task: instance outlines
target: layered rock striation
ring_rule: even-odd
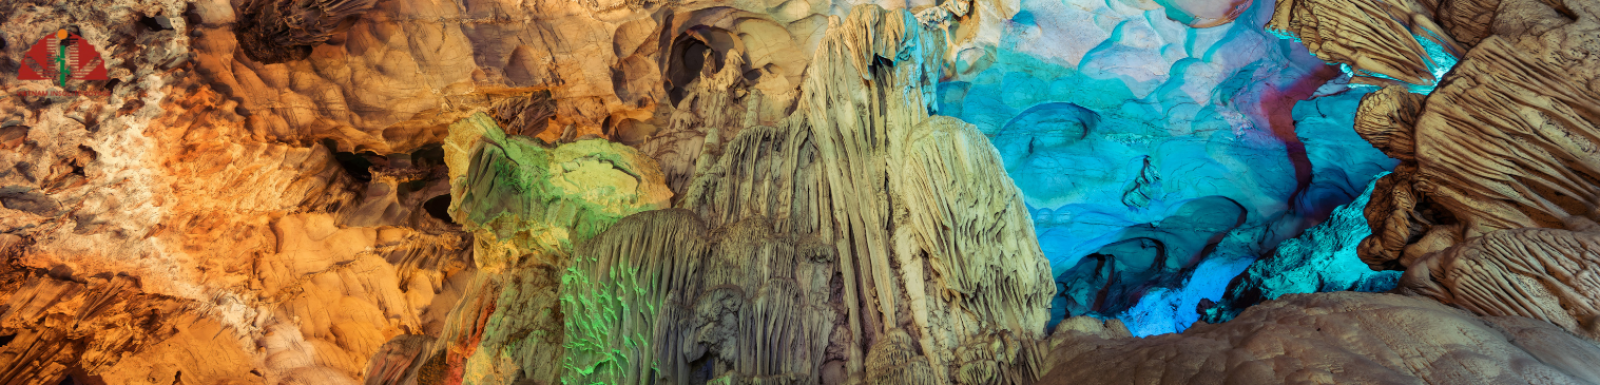
[[[95,44],[112,80],[26,81],[4,72],[0,115],[0,383],[158,384],[898,383],[1199,382],[1598,383],[1593,271],[1596,227],[1587,145],[1594,128],[1596,6],[1579,1],[1279,1],[1110,1],[1093,31],[1048,26],[1070,12],[1042,2],[692,2],[156,1],[101,0],[84,4],[5,3],[1,68],[18,68],[37,38],[65,29]],[[1234,321],[1139,339],[1118,322],[1069,317],[1048,333],[1053,301],[1101,316],[1188,304],[1193,295],[1145,295],[1184,286],[1186,275],[1244,270],[1243,257],[1209,263],[1219,244],[1259,252],[1313,224],[1325,203],[1358,196],[1365,177],[1388,166],[1370,151],[1352,163],[1324,162],[1351,148],[1345,125],[1401,165],[1374,185],[1364,212],[1373,233],[1358,248],[1367,266],[1405,271],[1396,293],[1291,294],[1245,310]],[[1036,230],[1069,197],[1136,214],[1080,245],[1093,267],[1053,266]],[[1070,158],[1108,148],[1126,172],[1102,179],[1071,172],[1051,181],[1081,182],[1096,194],[1039,199],[1029,164]],[[1321,84],[1338,73],[1255,34],[1222,37],[1264,25],[1301,37],[1312,54],[1348,65],[1353,83],[1384,86],[1365,94]],[[1045,77],[1063,95],[1117,87],[1102,99],[1047,100],[1017,87]],[[1259,184],[1199,187],[1268,157]],[[1105,36],[1092,46],[1018,43],[1073,37],[1074,31]],[[1220,47],[1270,50],[1237,62]],[[1354,123],[1337,115],[1363,94]],[[1355,223],[1350,206],[1324,229]],[[1030,62],[1055,47],[1073,56]],[[1138,36],[1161,36],[1169,45],[1146,46]],[[1039,70],[1028,77],[1007,74],[1013,65]],[[1070,61],[1076,75],[1045,74]],[[1171,122],[1137,118],[1154,110]]]
[[[1407,270],[1402,291],[1425,295],[1490,316],[1518,315],[1544,319],[1594,339],[1585,320],[1591,291],[1581,274],[1565,274],[1594,264],[1583,234],[1596,230],[1591,167],[1586,164],[1596,129],[1593,109],[1600,96],[1593,86],[1597,75],[1594,59],[1595,6],[1582,2],[1501,1],[1496,4],[1476,2],[1442,2],[1437,10],[1453,28],[1429,36],[1465,41],[1459,63],[1426,99],[1388,87],[1364,99],[1356,128],[1376,146],[1403,163],[1380,181],[1366,212],[1375,233],[1361,244],[1361,258],[1375,269]],[[1346,64],[1373,71],[1419,71],[1420,63],[1386,67],[1358,60]],[[1320,25],[1321,16],[1280,14],[1289,25]],[[1394,49],[1373,51],[1373,55],[1404,57],[1417,52]],[[1488,30],[1462,28],[1465,20],[1490,20]],[[1421,13],[1411,19],[1419,26],[1433,26],[1431,14]]]

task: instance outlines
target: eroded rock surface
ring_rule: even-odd
[[[1048,361],[1060,363],[1040,383],[1081,384],[1113,384],[1135,382],[1200,384],[1355,383],[1435,384],[1585,384],[1600,380],[1592,366],[1579,363],[1600,359],[1600,348],[1556,326],[1520,317],[1479,317],[1425,298],[1377,293],[1329,293],[1289,296],[1248,309],[1236,319],[1224,324],[1198,325],[1182,333],[1132,339],[1120,323],[1101,325],[1089,318],[1064,321],[1047,343],[1055,349]]]
[[[1296,238],[1281,243],[1273,254],[1257,260],[1231,282],[1221,300],[1211,304],[1201,306],[1202,318],[1206,323],[1218,323],[1230,320],[1248,307],[1289,294],[1347,291],[1370,292],[1388,291],[1397,287],[1401,274],[1395,271],[1375,271],[1366,266],[1357,255],[1359,245],[1371,232],[1362,212],[1369,203],[1377,181],[1373,180],[1362,195],[1349,204],[1336,208],[1329,220],[1306,231]]]
[[[1023,194],[1059,288],[1053,316],[1057,320],[1079,315],[1123,318],[1137,335],[1180,331],[1196,320],[1193,310],[1203,299],[1218,300],[1228,282],[1254,260],[1326,218],[1335,207],[1355,199],[1372,178],[1396,164],[1352,132],[1352,111],[1365,91],[1348,87],[1350,80],[1300,46],[1277,38],[1268,30],[1274,3],[1261,1],[1070,1],[1025,1],[987,70],[941,82],[937,112],[971,122],[991,139]],[[1204,11],[1232,19],[1213,25],[1198,19]]]
[[[1586,302],[1596,294],[1576,277],[1559,273],[1591,264],[1591,246],[1584,246],[1588,233],[1597,231],[1591,146],[1597,131],[1594,106],[1600,105],[1595,57],[1596,6],[1588,2],[1501,1],[1496,4],[1454,0],[1437,4],[1450,34],[1471,44],[1435,91],[1424,99],[1389,87],[1364,99],[1356,130],[1384,152],[1404,161],[1395,172],[1381,179],[1366,212],[1374,234],[1361,244],[1361,258],[1374,268],[1407,270],[1407,284],[1413,291],[1487,315],[1517,314],[1550,321],[1593,339],[1586,322]],[[1278,21],[1294,25],[1322,24],[1328,15],[1280,13]],[[1400,67],[1335,56],[1330,59],[1375,72],[1398,71]],[[1416,13],[1410,20],[1441,40],[1452,36],[1432,29],[1427,13]],[[1372,54],[1394,57],[1416,56],[1417,52],[1393,47]],[[1531,273],[1527,267],[1547,264],[1564,268]],[[1510,282],[1533,276],[1542,283],[1532,286]],[[1468,20],[1490,21],[1487,29],[1467,26]],[[1334,40],[1359,41],[1353,35]]]
[[[149,384],[908,383],[941,384],[1166,381],[1288,382],[1595,383],[1594,208],[1586,148],[1595,120],[1595,5],[1574,1],[1281,1],[1272,25],[1303,38],[1321,58],[1348,62],[1357,83],[1388,85],[1367,97],[1354,123],[1336,114],[1360,93],[1320,83],[1339,74],[1258,33],[1224,37],[1266,23],[1267,1],[1112,1],[1082,13],[1042,2],[600,1],[95,1],[82,4],[4,3],[4,69],[15,69],[38,38],[66,28],[96,45],[112,80],[69,81],[64,95],[59,84],[4,75],[0,128],[0,382]],[[1376,234],[1360,247],[1365,263],[1407,269],[1402,294],[1297,294],[1247,310],[1235,321],[1142,340],[1112,323],[1073,317],[1046,334],[1052,298],[1068,298],[1085,313],[1174,314],[1194,296],[1171,295],[1186,275],[1243,269],[1242,258],[1207,264],[1218,244],[1256,250],[1309,226],[1322,203],[1355,197],[1367,176],[1349,171],[1387,168],[1371,149],[1349,164],[1322,162],[1348,153],[1354,132],[1403,164],[1375,186],[1366,215]],[[1112,186],[1077,198],[1142,213],[1082,246],[1120,264],[1087,265],[1056,297],[1058,275],[1034,234],[1039,211],[1025,195],[1047,184],[1014,183],[1010,148],[1064,152],[1118,149],[1116,177],[1063,179]],[[1114,86],[1116,93],[1067,103],[1023,90],[1047,78],[1055,96]],[[1193,184],[1254,168],[1272,178],[1225,188]],[[1040,25],[1088,15],[1101,24]],[[1050,77],[1063,62],[1083,76]],[[1006,72],[1011,65],[1040,70],[1026,77]],[[1185,164],[1231,164],[1199,173]]]

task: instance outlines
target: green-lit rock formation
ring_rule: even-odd
[[[475,258],[480,268],[516,266],[522,256],[535,255],[546,261],[555,261],[569,256],[574,244],[591,238],[626,215],[665,207],[671,196],[654,161],[623,145],[603,140],[583,140],[549,148],[535,139],[523,136],[507,136],[487,115],[477,114],[452,125],[445,149],[447,162],[451,169],[452,216],[477,237]]]

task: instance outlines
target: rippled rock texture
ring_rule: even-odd
[[[1361,258],[1374,268],[1406,270],[1402,291],[1429,296],[1486,315],[1522,315],[1547,320],[1594,339],[1589,302],[1594,298],[1587,274],[1568,274],[1595,265],[1591,246],[1583,246],[1588,232],[1600,231],[1595,222],[1592,153],[1600,79],[1596,59],[1597,6],[1590,2],[1500,1],[1495,7],[1475,2],[1445,2],[1438,8],[1464,43],[1450,42],[1450,34],[1436,34],[1428,12],[1413,14],[1414,27],[1466,50],[1459,63],[1426,99],[1387,87],[1364,100],[1356,129],[1385,152],[1403,161],[1396,171],[1380,180],[1366,212],[1375,234],[1361,243]],[[1386,65],[1360,60],[1349,64],[1364,70],[1398,73],[1420,69],[1419,63]],[[1465,19],[1490,19],[1488,32],[1459,28]],[[1320,24],[1318,16],[1299,15],[1286,18],[1289,24]],[[1373,55],[1405,56],[1404,49],[1374,50]]]
[[[1050,362],[1061,362],[1038,383],[1074,384],[1175,383],[1183,384],[1384,383],[1409,384],[1586,384],[1600,380],[1600,375],[1590,363],[1600,358],[1600,348],[1550,324],[1520,317],[1479,317],[1428,299],[1391,294],[1345,292],[1314,295],[1293,295],[1245,310],[1238,318],[1225,324],[1198,325],[1182,333],[1134,339],[1117,320],[1103,324],[1085,316],[1062,322],[1048,343],[1054,348]]]
[[[1083,315],[1123,318],[1138,336],[1184,330],[1196,320],[1195,308],[1203,301],[1219,300],[1227,283],[1255,259],[1329,216],[1334,207],[1353,201],[1375,176],[1396,164],[1352,132],[1353,111],[1366,91],[1348,88],[1349,78],[1307,53],[1304,46],[1279,39],[1266,28],[1274,8],[1271,2],[1024,1],[990,65],[941,84],[939,112],[973,122],[1002,153],[1007,171],[1019,182],[1059,287],[1054,319]],[[1204,9],[1228,10],[1225,24],[1189,23],[1175,13]]]
[[[861,2],[785,1],[95,1],[80,3],[17,1],[1,4],[0,213],[0,384],[515,384],[593,383],[976,384],[1179,382],[1274,383],[1596,383],[1595,215],[1589,151],[1596,119],[1596,5],[1580,1],[1194,0]],[[18,79],[32,45],[65,29],[96,48],[109,79],[54,82]],[[1348,288],[1340,279],[1357,264],[1403,271],[1395,293],[1312,293],[1283,279],[1320,276],[1316,291]],[[1197,324],[1204,300],[1229,300],[1215,312],[1261,302],[1225,324]]]
[[[1329,220],[1307,230],[1298,237],[1281,243],[1272,255],[1256,260],[1244,273],[1235,277],[1220,300],[1208,306],[1201,305],[1202,319],[1209,323],[1218,323],[1230,320],[1248,307],[1289,294],[1345,291],[1374,292],[1389,291],[1397,286],[1401,273],[1394,271],[1373,271],[1360,261],[1357,253],[1359,245],[1371,232],[1363,212],[1376,186],[1375,180],[1361,196],[1349,204],[1336,208]]]

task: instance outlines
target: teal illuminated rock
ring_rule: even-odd
[[[1347,77],[1299,44],[1277,38],[1268,25],[1275,9],[1273,1],[1158,1],[1153,2],[1024,0],[985,70],[941,80],[936,112],[969,122],[990,139],[1022,194],[1059,290],[1054,302],[1052,322],[1078,315],[1120,318],[1137,335],[1182,331],[1196,320],[1195,307],[1203,299],[1218,301],[1224,287],[1252,261],[1325,218],[1334,208],[1355,198],[1376,173],[1390,169],[1396,164],[1351,129],[1363,91],[1350,89]]]
[[[1340,291],[1378,292],[1393,289],[1400,279],[1400,271],[1372,271],[1357,255],[1359,243],[1372,233],[1363,212],[1371,198],[1376,179],[1356,201],[1335,209],[1330,220],[1308,230],[1300,236],[1281,243],[1274,254],[1256,261],[1230,285],[1219,304],[1203,311],[1203,319],[1212,324],[1231,320],[1246,308],[1262,301],[1279,299],[1282,295]]]

